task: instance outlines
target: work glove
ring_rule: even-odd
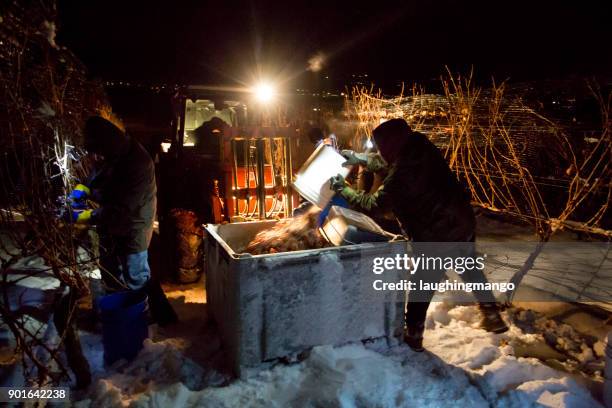
[[[90,189],[86,186],[82,184],[78,184],[72,191],[69,196],[69,201],[72,208],[77,209],[82,209],[86,208],[87,204],[86,202],[88,197],[90,196]]]
[[[93,210],[89,209],[86,210],[72,209],[68,214],[70,222],[78,224],[89,224],[91,221]]]
[[[351,150],[341,150],[341,154],[347,161],[342,164],[342,166],[347,167],[355,165],[367,165],[367,154],[363,153],[357,153]]]
[[[368,155],[367,164],[367,170],[375,173],[380,171],[389,167],[389,165],[379,154],[372,153]]]
[[[339,173],[338,175],[331,178],[330,181],[330,189],[336,192],[340,193],[346,186],[345,180],[343,176]]]

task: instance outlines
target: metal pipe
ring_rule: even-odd
[[[244,177],[246,185],[245,186],[247,191],[250,187],[250,143],[251,143],[250,139],[244,139],[243,145],[244,147],[244,167],[246,170]],[[247,204],[247,212],[248,214],[248,209],[249,207]],[[248,191],[247,192],[247,196],[248,195]],[[247,201],[248,203],[248,198]]]
[[[248,157],[249,163],[247,168],[249,172],[249,181],[247,191],[247,218],[252,218],[258,210],[257,201],[257,189],[255,199],[256,201],[256,205],[254,205],[253,211],[249,212],[250,210],[251,195],[250,186],[250,170],[253,170],[253,174],[255,186],[257,188],[257,162],[256,139],[251,137],[248,141]]]
[[[290,217],[293,205],[292,188],[291,189],[292,181],[292,169],[291,146],[291,138],[289,137],[282,138],[284,142],[285,170],[285,217]]]
[[[259,216],[260,219],[266,219],[265,208],[265,139],[259,137],[256,141],[256,160],[258,180],[257,181],[257,196]]]
[[[238,163],[237,158],[237,145],[236,140],[234,137],[231,141],[231,146],[233,158],[233,182],[232,195],[234,206],[234,215],[237,216],[239,215],[238,203],[237,192],[239,188],[237,180]]]
[[[271,173],[272,187],[276,187],[276,174],[275,170],[274,153],[274,138],[269,138],[271,139],[267,139],[269,143],[270,149],[269,147],[270,157],[270,163]]]

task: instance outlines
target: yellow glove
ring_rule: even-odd
[[[73,190],[70,196],[75,200],[79,200],[87,198],[91,193],[89,188],[85,185],[81,184],[77,184]]]
[[[82,184],[78,184],[72,191],[69,196],[69,200],[70,204],[73,209],[85,209],[87,206],[87,199],[91,193],[89,188]]]
[[[73,210],[72,213],[72,221],[77,224],[88,224],[91,220],[93,210],[89,209],[87,210]]]

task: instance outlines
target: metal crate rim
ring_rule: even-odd
[[[279,259],[286,256],[294,258],[297,256],[302,256],[307,257],[315,253],[321,254],[328,252],[335,252],[339,249],[343,252],[355,252],[365,250],[371,250],[379,247],[383,247],[389,244],[400,243],[408,244],[408,240],[404,239],[402,240],[366,243],[350,245],[333,246],[316,249],[311,249],[294,251],[282,252],[271,254],[263,254],[255,255],[247,253],[236,253],[213,228],[223,224],[205,224],[203,229],[217,241],[230,257],[237,260],[242,259],[264,259],[272,257]],[[262,220],[261,222],[266,222],[272,224],[278,220]],[[235,225],[242,224],[247,224],[250,222],[241,222],[237,223],[231,223]]]

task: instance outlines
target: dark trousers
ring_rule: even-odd
[[[457,243],[429,243],[413,242],[412,247],[415,256],[434,257],[475,257],[476,255],[474,239],[470,239],[469,241]],[[407,327],[420,328],[424,327],[427,311],[430,303],[435,293],[433,290],[420,290],[409,294],[407,310],[405,316]],[[431,270],[424,270],[411,275],[411,279],[419,286],[419,281],[430,283],[436,283],[440,282],[446,273],[445,269],[436,268]],[[487,279],[481,269],[474,268],[467,270],[459,275],[464,282],[469,282],[486,283]],[[491,291],[473,291],[474,295],[480,304],[490,304],[496,302],[494,295]]]

